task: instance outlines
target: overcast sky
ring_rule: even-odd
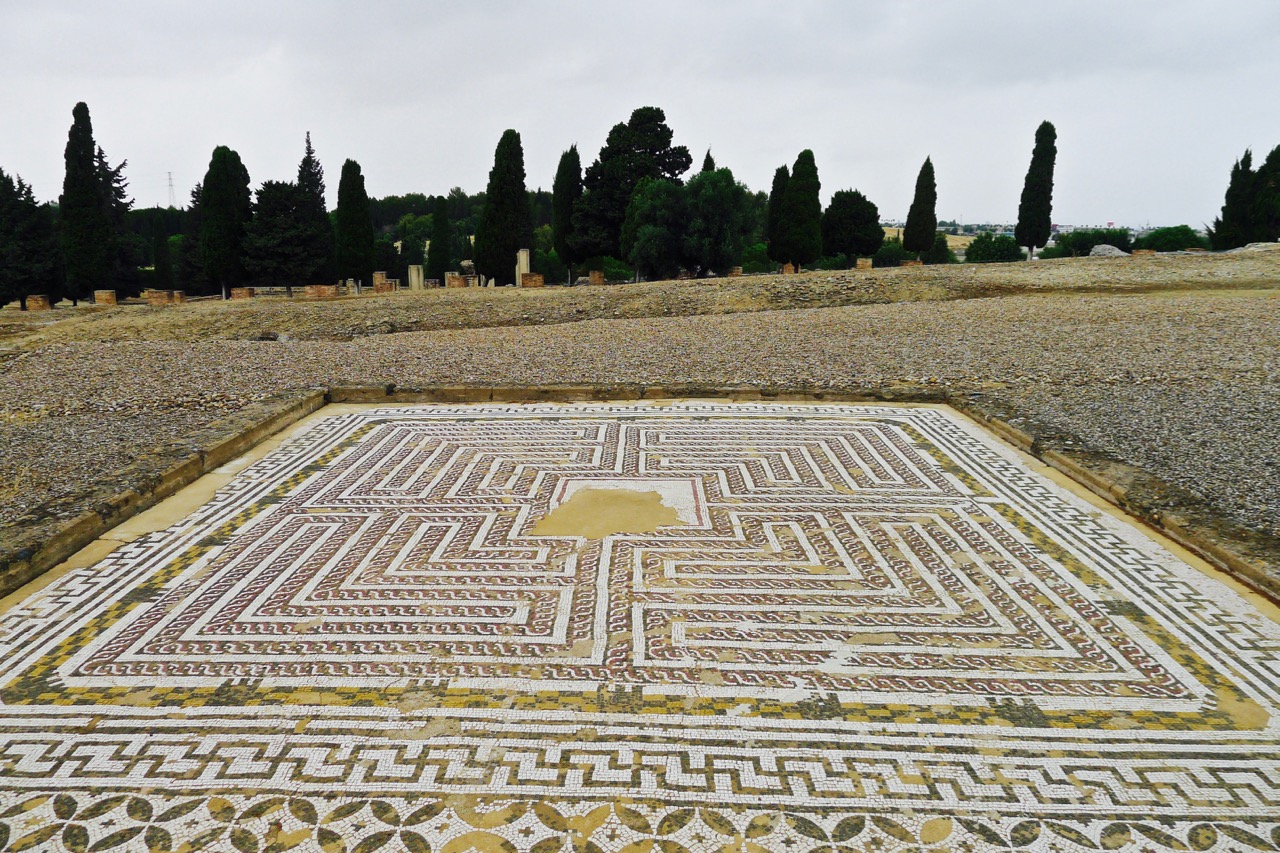
[[[360,162],[371,196],[484,189],[498,137],[509,126],[522,135],[529,188],[550,188],[560,153],[576,142],[586,166],[596,155],[609,128],[641,105],[659,106],[698,167],[705,149],[752,189],[767,190],[774,170],[808,147],[816,154],[824,202],[838,189],[859,188],[878,204],[883,218],[904,218],[920,164],[931,155],[937,172],[939,218],[976,222],[1013,220],[1037,125],[1048,118],[1059,131],[1053,221],[1074,224],[1203,224],[1218,212],[1232,162],[1249,146],[1258,158],[1280,142],[1280,3],[1275,0],[1092,0],[996,2],[817,0],[591,2],[472,0],[137,2],[0,2],[0,168],[24,176],[43,200],[60,193],[63,151],[75,101],[89,104],[96,139],[113,163],[123,159],[137,206],[167,205],[169,171],[181,206],[220,143],[238,150],[254,182],[294,179],[307,130],[326,171],[331,204],[344,158]]]

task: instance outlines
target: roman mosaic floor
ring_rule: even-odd
[[[1025,464],[1017,453],[943,407],[689,403],[357,408],[315,419],[239,472],[197,509],[26,596],[0,618],[0,847],[14,850],[477,851],[1184,850],[1280,850],[1280,627],[1248,600]]]

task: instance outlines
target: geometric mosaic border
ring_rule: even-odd
[[[0,847],[276,849],[557,849],[569,838],[604,849],[896,849],[1280,849],[1280,630],[1234,593],[1021,464],[1013,452],[949,410],[871,406],[688,403],[661,406],[600,404],[391,407],[324,419],[247,469],[192,516],[57,581],[0,619]],[[529,551],[527,533],[555,477],[695,476],[712,494],[708,528]],[[320,564],[328,539],[374,530],[387,565]],[[326,675],[323,648],[371,649],[383,642],[365,670]],[[468,605],[439,566],[467,565],[489,599]],[[505,585],[485,574],[492,548],[504,548],[508,567],[532,561]],[[746,577],[732,567],[763,541],[779,556]],[[433,591],[414,617],[394,617],[401,589]],[[957,661],[931,650],[932,632],[973,647]],[[840,610],[831,600],[878,602],[846,611],[892,623],[878,633]],[[245,585],[212,599],[209,585],[245,564]],[[314,571],[253,586],[260,564]],[[377,618],[420,626],[387,646]],[[763,438],[738,457],[726,450],[753,430]],[[434,677],[394,668],[429,658]],[[450,493],[439,472],[468,470]],[[278,545],[272,562],[251,553]],[[357,613],[371,599],[376,618]]]

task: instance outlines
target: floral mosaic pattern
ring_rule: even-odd
[[[324,419],[250,467],[193,515],[52,584],[0,619],[0,848],[94,850],[900,850],[1280,850],[1280,629],[1234,594],[1020,464],[1016,455],[953,413],[935,408],[678,403],[378,408]],[[600,538],[533,531],[571,495],[594,487],[648,490],[677,506],[679,523]]]

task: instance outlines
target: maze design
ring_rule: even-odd
[[[51,826],[108,840],[111,826],[41,815],[51,793],[95,816],[186,808],[194,824],[173,837],[224,845],[261,803],[305,802],[295,831],[322,849],[335,835],[350,849],[387,829],[373,820],[303,821],[337,794],[405,815],[434,802],[456,834],[424,824],[411,832],[432,850],[457,843],[459,826],[527,850],[593,813],[592,842],[605,851],[640,842],[638,826],[671,849],[722,850],[733,836],[773,849],[805,842],[915,846],[946,842],[993,850],[1041,834],[1059,849],[1136,846],[1233,850],[1250,837],[1280,847],[1280,629],[1242,599],[1023,466],[1016,455],[947,409],[895,407],[685,403],[670,405],[429,406],[374,410],[325,418],[246,470],[193,515],[49,586],[0,619],[0,836],[31,839]],[[677,510],[678,523],[606,536],[537,533],[538,521],[590,489],[651,491]],[[519,815],[502,824],[460,816],[465,797],[472,808]],[[678,823],[700,833],[658,833]]]

